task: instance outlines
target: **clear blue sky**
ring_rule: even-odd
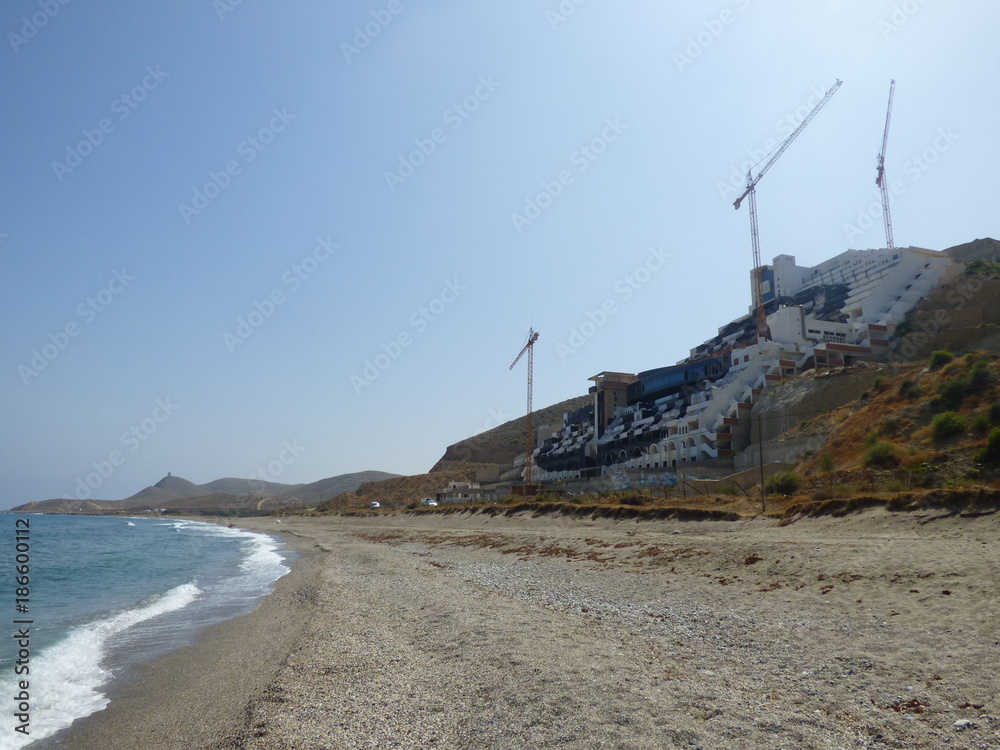
[[[759,185],[762,256],[790,253],[810,265],[844,250],[884,245],[881,219],[858,221],[876,196],[874,181],[890,78],[898,80],[886,168],[901,189],[893,208],[896,243],[937,249],[998,234],[996,193],[1000,6],[989,0],[896,0],[659,2],[399,0],[349,3],[179,0],[166,4],[12,0],[0,11],[3,168],[0,172],[2,419],[0,506],[74,494],[93,472],[91,497],[120,499],[172,472],[198,483],[282,467],[272,478],[293,484],[368,468],[413,474],[428,470],[448,445],[524,412],[525,364],[508,371],[531,326],[541,332],[535,359],[535,406],[586,393],[588,377],[602,370],[638,371],[672,363],[748,307],[751,262],[747,210],[733,211],[729,177],[746,169],[747,155],[781,139],[839,77],[845,84]],[[590,328],[587,315],[608,304],[612,313]]]

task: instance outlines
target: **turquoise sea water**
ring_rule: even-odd
[[[127,679],[133,667],[188,643],[205,627],[252,611],[278,578],[288,572],[284,547],[271,537],[206,523],[158,518],[91,517],[0,514],[0,635],[10,632],[0,644],[0,750],[15,750],[67,727],[76,719],[103,709],[109,702],[110,688]],[[28,555],[28,591],[19,591],[17,565]],[[29,735],[18,732],[24,692],[28,697]],[[26,598],[26,612],[17,612],[18,598]],[[28,681],[26,692],[18,683]]]

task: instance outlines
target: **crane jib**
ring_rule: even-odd
[[[734,203],[734,207],[738,210],[742,201],[754,188],[764,175],[825,105],[841,85],[842,81],[838,79],[832,87],[828,90],[824,96],[802,121],[794,131],[783,141],[769,160],[760,170],[754,179],[748,175],[748,186],[746,192]]]

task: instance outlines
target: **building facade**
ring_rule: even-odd
[[[637,374],[603,372],[591,378],[594,406],[565,414],[561,428],[536,445],[535,460],[542,482],[574,479],[624,468],[677,469],[696,462],[727,459],[750,444],[750,412],[762,393],[771,384],[811,369],[843,366],[856,359],[885,357],[897,326],[924,296],[958,276],[964,267],[942,252],[913,247],[869,250],[849,250],[813,267],[798,266],[793,255],[779,255],[761,269],[762,291],[770,337],[758,341],[753,310],[720,328],[716,336],[691,350],[687,360]]]

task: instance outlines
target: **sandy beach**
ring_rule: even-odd
[[[455,514],[246,520],[242,526],[278,535],[303,555],[256,612],[214,628],[195,644],[155,662],[106,710],[77,724],[52,747],[94,750],[396,748],[684,748],[688,750],[840,748],[1000,748],[1000,605],[1000,517],[874,511],[843,518],[804,519],[782,527],[776,520],[709,522],[583,520]]]

